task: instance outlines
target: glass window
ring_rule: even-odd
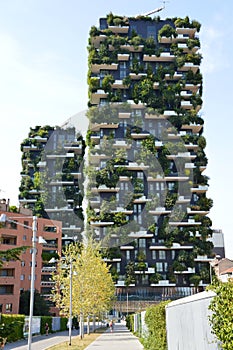
[[[21,281],[25,279],[25,275],[23,273],[20,277],[20,279]]]
[[[12,312],[12,303],[7,303],[6,306],[6,312]]]
[[[166,252],[164,250],[160,250],[159,253],[159,259],[164,259],[162,260],[166,259]]]
[[[158,273],[159,272],[163,271],[163,263],[158,263],[157,261],[156,265],[156,269]]]

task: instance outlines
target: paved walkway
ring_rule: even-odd
[[[33,337],[31,349],[34,350],[44,350],[52,346],[69,340],[68,331],[64,331],[64,332],[55,333],[53,334],[49,334],[49,336],[41,335],[43,336],[37,336]],[[27,350],[28,348],[27,344],[27,340],[22,340],[12,343],[7,343],[4,348],[4,350],[11,350],[15,349],[20,350]],[[77,331],[71,335],[77,335]]]
[[[124,324],[117,323],[114,327],[114,329],[112,333],[111,333],[109,329],[99,337],[91,344],[85,349],[87,350],[110,350],[108,349],[115,350],[143,350],[143,347],[137,338],[128,330]]]
[[[86,350],[143,350],[143,347],[137,338],[127,329],[125,325],[121,323],[115,324],[112,334],[109,329],[95,340],[95,341],[86,348]],[[68,331],[53,334],[49,334],[49,336],[39,336],[33,337],[32,347],[31,345],[32,350],[43,350],[47,349],[52,346],[69,340]],[[22,340],[17,342],[6,344],[4,350],[11,350],[15,349],[20,350],[26,350],[28,349],[26,340]],[[78,333],[74,330],[72,336],[76,336]]]

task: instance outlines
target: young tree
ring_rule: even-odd
[[[46,302],[45,300],[38,291],[35,291],[34,298],[34,306],[33,315],[36,316],[49,316],[50,314],[49,310],[49,306]],[[20,296],[19,310],[19,314],[29,315],[30,295],[30,291],[24,291]]]
[[[55,285],[53,292],[53,299],[64,315],[69,315],[70,303],[70,264],[72,264],[72,311],[74,316],[79,315],[81,320],[86,316],[98,314],[109,309],[114,296],[115,289],[109,268],[100,255],[98,247],[93,241],[89,240],[87,244],[81,248],[79,244],[69,245],[64,252],[64,256],[58,264],[57,271],[54,273],[53,278]]]

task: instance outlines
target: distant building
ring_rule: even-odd
[[[57,258],[61,253],[61,239],[62,223],[59,221],[52,221],[48,219],[37,218],[37,239],[40,235],[46,241],[46,245],[37,243],[37,249],[35,273],[35,288],[47,301],[51,295],[51,290],[53,286],[51,279],[51,274],[54,269],[48,261],[53,257]],[[19,311],[19,305],[20,293],[24,291],[30,290],[31,276],[31,253],[29,247],[25,252],[21,254],[21,261],[10,261],[4,264],[0,269],[0,313],[6,313],[17,314]],[[32,216],[27,217],[24,214],[14,213],[7,211],[0,211],[0,215],[5,214],[10,219],[15,220],[12,222],[0,223],[0,250],[4,251],[18,247],[26,246],[30,247],[32,243]],[[51,314],[58,315],[58,310],[49,301],[51,308]]]
[[[233,278],[233,260],[231,260],[227,258],[217,258],[217,257],[211,262],[211,266],[212,266],[216,276],[217,276],[217,278],[223,282],[227,282],[229,279]]]

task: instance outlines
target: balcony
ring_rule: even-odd
[[[118,61],[128,61],[130,56],[129,54],[117,54]]]
[[[174,55],[173,55],[169,52],[163,52],[159,55],[161,56],[151,55],[152,56],[144,54],[143,57],[143,61],[146,62],[170,62],[174,61],[175,57]]]
[[[52,186],[72,186],[74,185],[74,181],[51,181],[50,184]]]
[[[189,208],[187,208],[187,213],[191,215],[200,215],[204,216],[209,214],[209,211],[197,210]]]
[[[178,28],[177,26],[176,30],[177,34],[187,35],[189,37],[194,37],[195,34],[197,30],[196,28]]]
[[[155,235],[151,234],[148,234],[147,231],[141,230],[137,232],[132,232],[128,235],[129,237],[134,239],[137,238],[151,238]]]
[[[129,245],[120,246],[120,250],[133,250],[136,248],[134,246],[129,244]]]
[[[195,268],[192,268],[188,267],[187,270],[179,271],[174,271],[175,274],[194,274],[195,272]]]
[[[101,227],[110,226],[114,225],[114,222],[110,222],[98,221],[91,221],[90,224],[91,226],[96,227]]]
[[[137,204],[141,203],[145,203],[151,200],[149,199],[145,196],[144,195],[138,198],[133,200],[133,203],[136,203],[134,204],[139,203]]]
[[[202,224],[201,222],[197,222],[193,219],[188,219],[188,221],[184,221],[170,222],[169,223],[170,226],[198,226]]]
[[[179,42],[185,42],[189,39],[189,35],[187,34],[178,34],[176,38],[176,41]]]
[[[169,37],[163,36],[159,38],[159,43],[164,44],[171,44],[176,42],[176,38],[172,37]]]
[[[149,210],[149,213],[152,215],[166,215],[171,213],[171,210],[166,210],[166,208],[164,207],[158,207],[154,210]]]
[[[78,145],[71,144],[73,145],[64,145],[64,149],[67,151],[72,151],[77,154],[81,154],[83,149],[82,144],[76,144]]]
[[[193,95],[191,91],[183,90],[185,91],[181,91],[180,96],[184,98],[189,98]]]
[[[212,258],[210,258],[206,255],[203,255],[203,256],[198,255],[194,260],[196,262],[209,262],[215,259]]]
[[[43,143],[47,143],[48,139],[47,137],[43,137],[36,135],[38,136],[28,138],[31,140],[36,140],[38,142]]]
[[[186,124],[182,125],[181,129],[184,130],[192,130],[193,133],[198,133],[202,130],[203,126],[204,125],[191,123],[190,124]]]
[[[100,129],[117,129],[118,127],[118,123],[112,123],[108,122],[110,123],[95,123],[90,125],[92,126],[90,126],[92,131],[100,131]]]
[[[97,197],[90,199],[89,202],[92,208],[99,208],[101,204],[100,198],[98,197]]]
[[[189,101],[181,101],[181,107],[187,110],[193,109],[193,106],[191,102]]]
[[[189,152],[178,152],[178,154],[174,155],[169,155],[165,156],[168,157],[166,158],[170,160],[178,158],[187,158],[193,160],[196,158],[196,155],[192,154]]]
[[[127,34],[129,30],[129,26],[108,26],[108,30],[109,29],[113,32],[111,33],[118,34]]]
[[[204,193],[208,191],[208,187],[207,185],[205,186],[200,186],[191,188],[191,192],[196,193]]]
[[[103,90],[99,90],[101,89],[97,90],[97,92],[91,94],[91,103],[94,104],[98,104],[100,103],[100,99],[106,98],[105,99],[108,97],[108,93],[107,93]]]
[[[190,203],[191,198],[187,196],[179,196],[177,199],[176,204],[185,204]]]
[[[101,43],[105,41],[107,37],[107,36],[102,34],[98,36],[96,36],[91,38],[91,42],[94,46],[95,48],[99,48],[100,44]]]
[[[197,93],[198,89],[199,91],[200,85],[201,84],[193,85],[195,84],[190,84],[186,83],[184,88],[182,89],[184,90],[188,90],[194,92],[192,93]]]
[[[113,147],[118,148],[118,147],[121,148],[130,149],[131,147],[131,143],[130,145],[127,141],[123,140],[116,140],[113,145]]]
[[[193,248],[193,246],[189,245],[191,246],[183,246],[182,244],[182,246],[178,243],[173,243],[173,245],[169,248],[165,246],[157,245],[152,245],[148,248],[151,250],[192,250]]]
[[[149,135],[150,137],[150,133],[146,132],[142,132],[136,133],[132,132],[131,135],[132,138],[135,139],[144,139],[148,137]]]
[[[118,64],[113,63],[111,64],[106,64],[102,63],[104,64],[93,64],[91,67],[91,72],[94,73],[99,74],[100,72],[100,70],[115,70],[115,72],[118,68]]]
[[[184,53],[188,53],[190,52],[195,53],[197,52],[199,48],[198,46],[194,46],[193,48],[189,49],[186,43],[178,43],[178,48],[183,50]]]
[[[56,269],[56,267],[55,266],[52,266],[48,267],[42,267],[41,272],[42,273],[49,273],[49,274],[53,273]]]
[[[144,164],[144,163],[139,164],[135,162],[129,162],[128,165],[125,165],[123,166],[129,170],[144,170],[149,169],[149,166],[145,165]],[[123,165],[114,165],[114,167],[120,167]]]
[[[79,172],[72,172],[71,174],[74,178],[75,179],[81,179],[82,178],[82,174]]]
[[[130,73],[129,75],[132,80],[139,80],[143,77],[147,76],[147,74],[145,73],[137,73],[139,74],[134,73]]]
[[[98,135],[91,135],[91,140],[95,145],[96,143],[96,145],[100,143],[100,136]]]
[[[129,215],[133,214],[133,210],[128,210],[122,207],[117,207],[116,210],[110,210],[111,213],[123,213],[127,215]]]
[[[73,153],[69,153],[59,154],[60,153],[56,154],[55,153],[53,154],[48,154],[45,156],[49,159],[69,158],[74,158],[74,154]]]
[[[112,88],[119,89],[128,89],[129,87],[123,84],[123,80],[114,80],[116,81],[112,84]]]
[[[23,146],[23,152],[34,151],[38,151],[38,149],[39,151],[38,146],[36,146],[32,144],[33,145],[28,146],[24,145],[26,146]]]
[[[125,44],[126,45],[121,45],[120,48],[124,50],[128,50],[130,52],[142,52],[144,47],[144,45],[140,45],[136,46]]]
[[[154,287],[174,287],[177,285],[174,283],[172,283],[168,280],[159,280],[161,281],[157,281],[159,282],[155,284],[156,283],[152,283],[151,286]]]
[[[196,144],[190,143],[189,144],[185,144],[184,147],[191,150],[196,150],[200,147]]]
[[[145,113],[145,119],[159,120],[163,120],[167,118],[164,117],[164,115],[155,114],[151,114]]]
[[[165,80],[180,80],[183,76],[183,74],[181,73],[175,72],[173,76],[167,73],[166,75],[165,73]]]
[[[186,71],[191,70],[195,73],[198,71],[199,67],[198,65],[195,65],[191,62],[187,62],[180,68],[178,69],[181,71]]]
[[[36,203],[37,201],[37,199],[27,199],[23,198],[25,199],[19,199],[19,201],[21,204],[25,204]]]
[[[46,287],[44,286],[49,287],[53,287],[55,284],[55,282],[51,281],[41,281],[40,285]]]
[[[131,117],[131,113],[129,112],[119,112],[118,117],[120,119],[129,119]]]
[[[104,192],[108,193],[115,192],[119,192],[120,190],[120,188],[114,187],[112,187],[110,188],[105,185],[102,185],[97,188],[96,187],[91,189],[91,191],[95,193],[97,192],[98,193],[102,193],[100,192],[104,193]]]

